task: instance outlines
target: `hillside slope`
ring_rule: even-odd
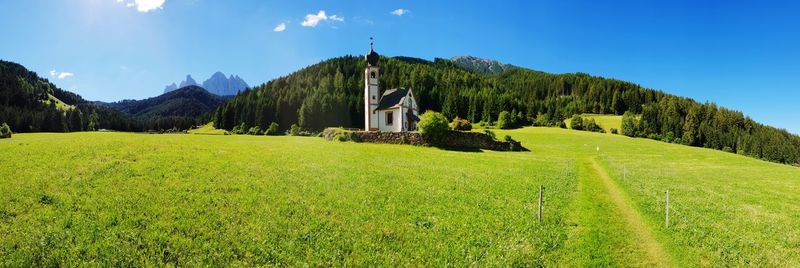
[[[110,107],[123,112],[137,118],[144,119],[159,117],[177,116],[184,117],[198,117],[212,111],[227,99],[211,93],[199,86],[189,86],[168,92],[159,96],[142,100],[125,100],[117,102],[104,104]]]
[[[628,113],[634,118],[625,134],[694,146],[724,150],[781,163],[800,164],[800,138],[784,130],[759,124],[740,112],[719,107],[713,103],[700,103],[691,99],[667,94],[628,82],[582,74],[553,74],[521,68],[514,68],[495,75],[489,75],[463,67],[450,60],[437,59],[432,62],[408,57],[380,58],[381,75],[379,79],[383,90],[399,87],[412,88],[422,111],[431,110],[440,111],[448,118],[461,117],[473,122],[494,122],[502,110],[522,115],[519,125],[546,122],[555,125],[575,114],[598,114],[621,115]],[[228,130],[243,123],[247,127],[258,126],[263,128],[276,121],[284,130],[294,123],[307,130],[320,130],[331,125],[363,129],[363,68],[367,65],[361,57],[348,56],[327,60],[243,92],[217,110],[214,115],[215,127]]]
[[[127,131],[135,131],[140,129],[138,122],[117,111],[93,103],[85,100],[79,95],[63,90],[19,64],[6,61],[0,61],[0,123],[4,122],[8,124],[14,132],[61,132],[106,129],[111,129]]]
[[[0,61],[0,123],[7,122],[14,132],[20,133],[29,132],[69,132],[99,130],[104,129],[122,131],[142,131],[146,130],[185,129],[208,122],[208,113],[227,99],[210,94],[199,87],[142,101],[124,101],[112,104],[89,101],[74,93],[60,89],[49,81],[28,70],[24,66],[12,62]],[[119,111],[113,108],[118,108],[123,111]]]

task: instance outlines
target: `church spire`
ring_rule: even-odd
[[[374,38],[370,36],[370,51],[365,57],[366,62],[367,60],[368,66],[377,66],[378,61],[380,57],[379,54],[374,51]]]

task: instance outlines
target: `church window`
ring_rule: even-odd
[[[386,125],[388,126],[393,124],[393,112],[387,112],[386,115],[387,119],[386,117]]]
[[[376,74],[373,70],[370,74],[370,77],[374,79],[375,77],[376,79]]]

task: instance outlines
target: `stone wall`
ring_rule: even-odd
[[[475,132],[449,131],[446,137],[437,143],[437,146],[443,147],[462,148],[469,148],[484,149],[498,151],[521,151],[525,150],[518,141],[498,141],[483,133]]]
[[[432,146],[459,149],[482,149],[498,151],[528,151],[517,141],[498,141],[483,133],[475,132],[449,131],[444,138],[437,142],[428,141],[422,135],[417,132],[398,133],[370,131],[351,131],[340,129],[326,129],[323,133],[323,137],[329,140],[335,140],[376,143],[397,144],[406,144],[422,146]]]
[[[398,144],[407,144],[416,145],[427,146],[429,145],[425,140],[419,133],[415,132],[408,132],[404,133],[398,132],[384,132],[372,131],[368,132],[362,131],[354,132],[353,131],[353,135],[357,137],[356,141],[363,142],[377,143]]]

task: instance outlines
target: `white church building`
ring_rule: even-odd
[[[419,120],[419,109],[413,91],[409,88],[397,88],[384,91],[380,96],[380,87],[379,82],[380,70],[378,66],[379,55],[374,50],[371,42],[371,48],[369,53],[365,57],[367,64],[365,71],[365,87],[364,91],[365,101],[365,131],[372,131],[401,132],[414,131],[418,130],[416,124]]]

